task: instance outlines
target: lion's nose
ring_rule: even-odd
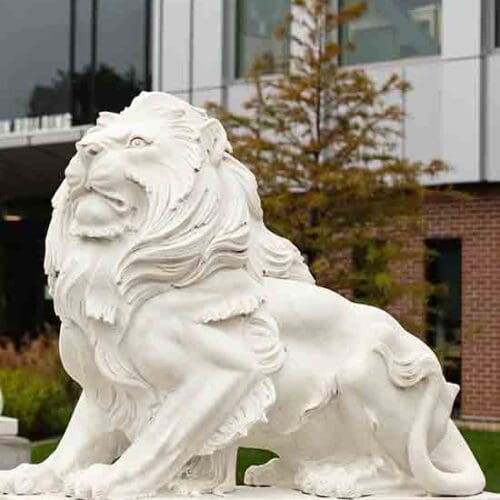
[[[84,154],[85,155],[91,157],[97,156],[104,149],[102,145],[97,142],[80,142],[79,145],[80,149]]]

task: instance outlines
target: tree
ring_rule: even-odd
[[[331,10],[329,0],[292,0],[291,13],[284,25],[278,28],[276,36],[290,38],[289,71],[275,78],[264,77],[266,60],[256,60],[250,78],[256,92],[244,105],[245,114],[234,114],[212,103],[211,109],[226,126],[236,157],[253,169],[258,179],[268,224],[275,230],[294,241],[305,255],[319,284],[337,289],[352,290],[360,300],[385,307],[408,295],[425,295],[425,281],[401,283],[398,277],[398,269],[415,256],[415,249],[407,248],[408,235],[422,232],[422,204],[429,191],[421,183],[422,176],[433,176],[447,168],[442,161],[417,162],[401,157],[397,145],[402,133],[404,110],[390,98],[396,93],[407,93],[410,85],[395,74],[378,85],[364,70],[340,65],[339,58],[343,49],[333,35],[343,25],[361,16],[365,6],[350,4],[338,12]]]

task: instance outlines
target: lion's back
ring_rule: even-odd
[[[331,290],[312,284],[297,281],[266,278],[264,283],[270,311],[278,323],[281,336],[285,343],[299,343],[302,348],[309,348],[313,350],[323,349],[328,356],[341,356],[360,349],[369,351],[379,342],[403,344],[419,342],[415,337],[405,331],[397,321],[384,311],[372,306],[356,303]]]
[[[316,339],[320,340],[334,336],[333,330],[339,331],[351,315],[353,303],[334,291],[309,283],[288,279],[264,278],[264,285],[269,309],[279,325],[281,335],[285,340],[297,336],[303,339],[305,335],[310,340]]]

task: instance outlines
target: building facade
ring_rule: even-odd
[[[19,337],[26,331],[33,331],[52,319],[50,298],[45,294],[42,269],[43,239],[49,215],[48,201],[73,151],[72,143],[80,137],[98,110],[120,110],[141,88],[168,91],[198,106],[212,100],[237,111],[253,91],[244,79],[255,56],[265,55],[276,73],[283,69],[292,45],[274,40],[273,30],[290,9],[290,0],[0,0],[0,61],[4,69],[0,83],[0,333]],[[470,194],[467,199],[433,203],[426,206],[427,238],[413,241],[437,251],[431,264],[416,260],[405,272],[447,285],[450,293],[431,304],[438,313],[424,314],[433,331],[427,335],[430,343],[449,346],[450,377],[462,383],[460,417],[479,420],[500,421],[500,247],[500,106],[500,0],[369,0],[366,15],[340,30],[339,41],[355,43],[357,50],[342,57],[341,64],[361,66],[378,82],[395,72],[412,84],[412,92],[392,97],[407,111],[399,147],[401,154],[415,160],[443,159],[453,168],[431,183],[450,184]],[[336,4],[352,0],[332,0]]]

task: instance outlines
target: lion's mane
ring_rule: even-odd
[[[133,238],[127,240],[112,276],[120,294],[131,304],[142,301],[164,289],[166,285],[176,287],[189,286],[221,269],[246,268],[257,280],[265,276],[311,282],[313,279],[298,250],[290,241],[276,235],[265,227],[256,181],[252,172],[230,155],[230,147],[226,137],[222,159],[217,165],[213,164],[210,147],[200,133],[201,127],[210,120],[206,112],[168,94],[156,92],[142,92],[122,113],[101,113],[96,126],[102,129],[119,120],[134,122],[153,120],[163,128],[165,140],[172,141],[181,153],[178,157],[162,159],[162,164],[141,170],[127,170],[127,177],[145,190],[148,204],[142,225]],[[53,197],[53,216],[47,233],[45,267],[50,283],[54,283],[66,257],[70,232],[71,206],[65,181]]]

